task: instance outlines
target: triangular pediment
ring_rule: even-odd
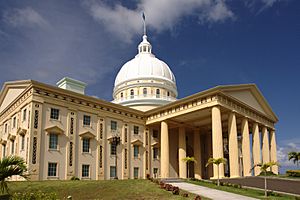
[[[0,113],[8,106],[30,85],[30,81],[24,80],[26,81],[19,81],[7,82],[3,85],[0,96]]]
[[[25,135],[27,131],[27,130],[20,127],[19,127],[17,131],[17,134],[21,135]]]
[[[142,145],[143,143],[140,139],[136,139],[130,142],[132,143],[130,144],[135,145]]]
[[[247,84],[245,85],[225,86],[221,86],[220,90],[227,95],[232,97],[237,100],[245,104],[246,104],[257,111],[267,116],[268,116],[275,121],[278,121],[277,117],[264,97],[255,84]]]
[[[89,131],[85,131],[87,132],[83,132],[79,134],[80,137],[85,138],[95,138],[96,136],[92,133]]]
[[[52,126],[47,128],[44,130],[48,133],[50,133],[63,134],[64,132],[64,130],[57,126]]]

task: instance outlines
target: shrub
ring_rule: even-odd
[[[201,197],[198,195],[197,195],[194,200],[201,200]]]
[[[80,180],[78,177],[74,176],[72,176],[70,180],[74,180],[72,181],[76,180]]]
[[[300,170],[287,170],[286,173],[288,176],[295,177],[300,177]]]
[[[14,193],[12,196],[11,200],[56,200],[57,198],[57,197],[56,193],[52,192],[53,193],[44,193],[40,191],[36,191],[38,192],[30,192],[18,193]]]
[[[179,195],[179,187],[173,187],[172,193],[175,195]]]
[[[269,176],[273,176],[277,175],[275,174],[271,171],[267,171],[266,174],[263,172],[260,173],[259,176],[266,176],[264,175]]]

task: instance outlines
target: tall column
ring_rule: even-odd
[[[223,144],[222,127],[221,114],[220,107],[216,106],[215,105],[212,109],[212,142],[213,158],[217,159],[218,158],[223,158]],[[225,165],[221,164],[219,165],[219,178],[224,177],[224,166]],[[213,178],[217,178],[218,170],[218,166],[214,164],[213,169]]]
[[[246,176],[251,176],[251,171],[250,173],[251,167],[250,150],[250,145],[249,132],[248,119],[246,118],[244,118],[242,122],[242,146],[243,164],[243,175]]]
[[[276,139],[275,132],[276,131],[272,130],[270,132],[270,157],[271,161],[277,162],[277,154]],[[278,166],[272,166],[271,170],[272,170],[273,173],[278,174]]]
[[[261,148],[260,141],[259,128],[257,123],[255,122],[253,125],[253,148],[252,146],[253,154],[253,161],[254,165],[257,164],[261,163]],[[260,169],[259,167],[255,167],[254,170],[254,175],[256,176],[260,174]]]
[[[184,126],[179,128],[179,134],[178,132],[179,138],[179,145],[178,143],[179,149],[179,178],[187,178],[187,164],[183,160],[186,156],[186,135]]]
[[[161,124],[161,164],[161,178],[169,178],[169,139],[168,128],[168,124],[164,121],[162,121]]]
[[[231,114],[230,112],[228,123],[228,129],[229,147],[229,155],[230,173],[230,178],[239,177],[239,167],[238,148],[237,130],[236,121],[236,116],[234,112],[232,112]]]
[[[269,144],[268,131],[266,127],[263,127],[262,132],[262,157],[263,163],[271,162],[270,161],[270,155]]]
[[[195,161],[194,166],[195,178],[197,179],[201,179],[201,148],[200,133],[198,129],[195,129],[194,132],[194,155],[196,162]]]

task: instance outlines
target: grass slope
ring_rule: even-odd
[[[47,181],[9,182],[9,187],[12,194],[26,191],[27,192],[34,192],[41,191],[46,193],[55,192],[60,199],[66,199],[67,196],[71,195],[73,198],[73,200],[102,199],[108,200],[113,199],[126,199],[139,200],[143,199],[156,200],[167,199],[169,200],[192,199],[196,196],[190,195],[189,199],[178,195],[174,195],[170,192],[160,189],[158,185],[147,180],[111,180],[109,181]]]
[[[237,188],[226,186],[218,186],[210,182],[198,181],[189,180],[186,182],[194,184],[211,188],[229,192],[238,194],[242,195],[256,198],[261,199],[266,199],[264,196],[264,192],[263,190],[259,190],[243,188]],[[273,200],[298,200],[298,198],[294,198],[296,197],[286,195],[278,194],[278,196],[268,196],[267,200],[268,199]]]

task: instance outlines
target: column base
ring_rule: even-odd
[[[241,177],[237,175],[235,176],[230,176],[230,178],[239,178]]]
[[[195,179],[199,179],[199,180],[203,178],[199,175],[196,175],[195,173]]]
[[[210,180],[217,180],[219,178],[217,177],[210,177]],[[223,179],[228,177],[223,176],[221,177],[220,175],[219,179]]]

